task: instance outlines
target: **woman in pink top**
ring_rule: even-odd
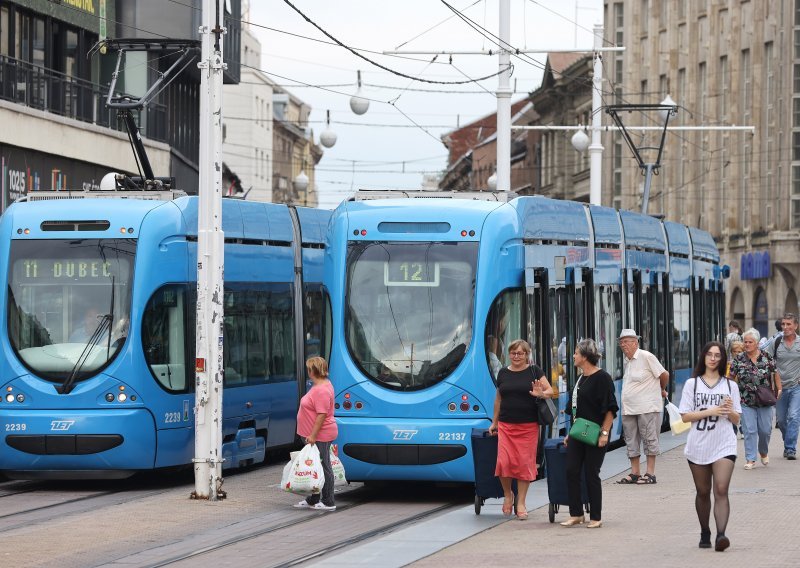
[[[297,433],[308,444],[315,444],[320,452],[325,479],[321,494],[313,494],[293,506],[297,508],[331,511],[336,509],[334,502],[334,477],[330,460],[330,451],[331,445],[338,435],[338,428],[334,418],[334,390],[329,378],[327,361],[321,357],[310,357],[305,364],[313,384],[312,388],[301,399],[297,417]]]

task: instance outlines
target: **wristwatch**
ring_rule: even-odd
[[[605,430],[601,430],[600,434],[603,436],[608,436],[609,434],[609,432]]]

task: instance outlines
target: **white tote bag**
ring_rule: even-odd
[[[319,451],[316,445],[306,444],[284,468],[281,485],[284,491],[301,494],[313,494],[321,491],[325,479]]]

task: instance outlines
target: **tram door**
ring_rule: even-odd
[[[569,391],[573,388],[577,377],[572,358],[576,344],[581,339],[591,336],[590,326],[594,319],[593,296],[586,292],[585,275],[591,283],[591,273],[589,269],[579,270],[565,267],[562,280],[552,278],[560,276],[542,268],[530,269],[527,279],[528,334],[534,353],[534,362],[544,370],[558,396],[560,409],[568,413],[569,409],[564,408]],[[552,429],[551,436],[563,435],[566,425],[561,416],[557,428]]]
[[[665,303],[666,291],[664,279],[657,273],[643,273],[639,270],[632,270],[632,277],[633,284],[630,297],[632,305],[633,326],[641,337],[640,342],[641,348],[651,352],[664,364],[667,360],[668,352],[666,345],[669,334],[667,327],[666,308]]]

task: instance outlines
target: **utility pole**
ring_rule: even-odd
[[[220,0],[203,0],[201,35],[201,59],[198,65],[201,75],[200,104],[200,139],[199,160],[197,274],[196,339],[195,452],[194,464],[195,476],[195,490],[191,497],[198,499],[218,500],[225,497],[222,487],[222,425],[223,365],[224,234],[222,230],[222,98],[223,70],[224,2]]]
[[[511,190],[511,118],[510,59],[510,0],[499,0],[499,37],[500,41],[498,57],[499,63],[498,87],[496,92],[497,104],[497,143],[496,186],[497,190],[507,192]]]
[[[588,149],[590,157],[590,203],[594,205],[602,205],[602,158],[603,148],[601,140],[602,116],[601,108],[602,102],[601,92],[603,77],[603,53],[602,55],[604,27],[597,23],[593,28],[594,36],[592,107],[591,143]]]

